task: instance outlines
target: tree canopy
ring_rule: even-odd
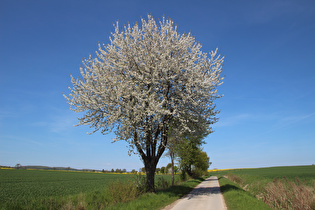
[[[129,143],[131,151],[138,153],[142,159],[146,168],[148,189],[154,192],[154,177],[156,166],[165,149],[168,142],[168,132],[172,123],[177,123],[171,128],[178,133],[188,132],[194,133],[198,124],[202,124],[210,131],[212,123],[216,122],[216,113],[214,100],[220,97],[216,89],[222,82],[223,78],[221,77],[223,58],[217,55],[217,50],[207,53],[201,52],[201,44],[196,42],[194,37],[190,34],[180,34],[172,20],[164,18],[157,23],[150,14],[147,20],[141,18],[141,26],[137,23],[132,26],[129,24],[120,29],[118,22],[108,44],[100,44],[95,58],[90,57],[83,62],[84,66],[80,70],[82,78],[74,79],[71,75],[71,81],[73,86],[70,90],[69,96],[65,96],[73,111],[82,112],[83,116],[79,118],[79,125],[88,125],[92,128],[93,132],[100,131],[104,134],[113,131],[116,135],[115,141],[124,140]]]
[[[199,134],[191,135],[187,133],[182,135],[180,143],[176,145],[175,149],[174,150],[175,156],[176,156],[180,166],[182,173],[186,173],[190,176],[196,177],[201,175],[206,172],[209,167],[209,162],[210,158],[208,156],[206,152],[202,151],[201,145],[205,143],[203,139],[206,135],[206,133],[200,132]]]

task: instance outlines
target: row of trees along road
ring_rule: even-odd
[[[170,127],[169,137],[168,152],[165,154],[171,158],[172,176],[172,185],[174,185],[174,160],[177,159],[179,163],[179,165],[181,172],[184,177],[188,174],[189,176],[196,177],[200,176],[206,173],[210,165],[209,158],[206,152],[202,151],[201,145],[205,143],[203,139],[212,131],[207,129],[207,124],[202,122],[199,126],[194,122],[190,127],[194,129],[193,134],[192,132],[176,133],[177,132]]]
[[[202,52],[201,46],[190,33],[186,34],[180,34],[172,20],[164,18],[157,23],[150,14],[147,20],[141,18],[141,25],[137,23],[132,26],[129,24],[120,29],[118,22],[108,44],[100,44],[95,58],[91,56],[83,61],[83,67],[80,68],[81,78],[75,79],[71,76],[72,87],[69,94],[65,96],[72,110],[76,112],[82,112],[83,116],[79,118],[79,125],[89,125],[95,132],[99,131],[103,133],[114,132],[116,136],[115,141],[123,140],[129,143],[131,153],[138,153],[143,161],[146,170],[147,184],[148,191],[154,191],[154,179],[156,167],[159,160],[170,142],[170,131],[174,135],[188,133],[193,136],[199,126],[206,127],[208,135],[211,131],[211,124],[217,121],[214,100],[222,96],[217,93],[217,87],[223,82],[223,77],[221,77],[223,58],[217,55],[217,50],[206,53]]]

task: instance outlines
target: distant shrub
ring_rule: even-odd
[[[203,170],[199,168],[194,168],[196,169],[192,170],[192,177],[195,178],[199,178],[205,175],[208,175],[208,172]]]

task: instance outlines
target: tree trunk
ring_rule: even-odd
[[[155,174],[157,163],[157,161],[151,160],[145,160],[144,163],[145,161],[146,178],[146,182],[147,192],[155,192]]]
[[[187,173],[191,178],[193,174],[192,173],[191,165],[189,165],[187,169]]]
[[[172,168],[171,166],[172,174],[172,186],[174,186],[174,153],[171,152],[170,157],[171,155],[171,162]]]
[[[146,183],[147,191],[150,192],[155,192],[155,181],[154,183],[156,167],[159,160],[165,150],[165,148],[167,144],[167,135],[168,127],[164,121],[163,123],[163,133],[159,128],[158,131],[157,130],[155,134],[155,138],[152,138],[152,134],[149,130],[148,132],[145,140],[145,147],[142,147],[138,140],[138,135],[136,130],[135,128],[134,139],[135,145],[144,163],[146,174]],[[157,149],[157,139],[161,134],[161,142]],[[144,151],[143,149],[145,149],[145,153]]]

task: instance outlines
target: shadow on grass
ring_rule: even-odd
[[[199,180],[200,182],[205,181],[207,181],[203,178],[197,178],[194,180]]]
[[[239,186],[235,183],[230,180],[223,177],[220,177],[221,191],[224,197],[228,209],[243,210],[262,209],[260,210],[266,209],[270,209],[266,204],[259,200],[253,195],[250,192],[246,191]]]
[[[233,190],[240,191],[244,191],[244,190],[236,186],[228,184],[224,184],[226,185],[222,185],[220,188],[222,193],[229,192],[227,191]]]
[[[192,187],[182,186],[172,186],[172,187],[162,190],[157,191],[157,194],[167,194],[171,197],[178,197],[180,198],[184,196],[189,193],[189,192],[193,190],[193,188]]]

